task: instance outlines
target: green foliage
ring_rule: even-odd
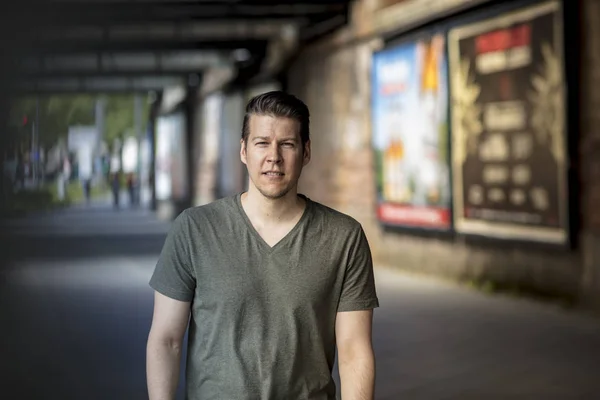
[[[94,123],[94,110],[95,98],[89,95],[57,95],[39,98],[39,140],[41,146],[49,146],[56,143],[58,139],[67,135],[69,126],[74,125],[89,125]],[[28,140],[32,131],[32,125],[36,119],[37,98],[33,97],[22,97],[13,102],[9,118],[9,126],[14,135],[17,135],[16,140]],[[23,120],[26,115],[28,121],[25,125]]]
[[[106,97],[106,109],[105,132],[105,138],[110,145],[116,138],[122,139],[128,136],[135,134],[134,129],[135,125],[134,114],[135,101],[134,100],[134,95],[112,95]],[[143,98],[142,116],[141,120],[143,132],[145,130],[149,113],[149,103]]]
[[[41,146],[46,147],[54,145],[61,138],[66,138],[70,126],[79,125],[95,125],[95,107],[98,96],[102,96],[106,101],[105,128],[104,137],[108,143],[112,143],[115,138],[122,138],[134,133],[134,95],[89,95],[85,94],[73,95],[39,96],[39,138]],[[36,97],[22,97],[13,102],[9,118],[9,133],[16,142],[28,142],[31,136],[32,124],[36,118]],[[141,119],[143,131],[145,130],[150,106],[144,97],[142,101],[143,106]],[[29,122],[24,126],[23,121],[25,115]]]

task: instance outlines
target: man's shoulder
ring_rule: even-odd
[[[202,205],[189,207],[182,212],[178,218],[183,218],[188,220],[191,222],[205,222],[208,220],[219,220],[226,216],[231,216],[236,206],[236,202],[235,195],[232,196],[224,197]]]
[[[345,213],[319,202],[310,199],[313,207],[315,217],[323,222],[323,228],[328,229],[332,229],[338,231],[344,231],[348,233],[363,229],[360,222],[353,217]]]

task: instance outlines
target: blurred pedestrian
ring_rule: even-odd
[[[115,209],[118,209],[120,205],[120,200],[119,198],[121,187],[120,177],[119,172],[113,172],[111,178],[111,186],[113,197],[113,205]]]

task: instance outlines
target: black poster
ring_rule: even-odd
[[[567,213],[565,108],[562,45],[562,19],[559,2],[552,1],[451,30],[449,37],[450,67],[452,99],[452,148],[454,187],[455,224],[457,231],[499,237],[537,240],[562,243],[566,240]]]

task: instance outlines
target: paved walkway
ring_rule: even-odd
[[[45,246],[46,257],[20,258],[19,265],[1,272],[7,285],[0,289],[0,327],[0,374],[3,390],[20,389],[19,399],[147,400],[145,385],[145,342],[152,315],[152,293],[148,283],[168,226],[142,210],[114,212],[109,206],[63,210],[39,220],[35,232],[53,232],[49,238],[41,235],[30,252],[41,254]],[[381,306],[374,314],[374,345],[377,358],[377,400],[410,400],[566,399],[600,399],[600,320],[529,301],[486,295],[447,283],[404,275],[394,271],[378,269],[376,274]],[[23,221],[19,229],[25,232],[27,225]]]
[[[377,400],[426,399],[532,399],[600,399],[600,320],[525,300],[486,295],[446,283],[406,276],[389,270],[378,270],[377,279],[382,307],[376,311],[374,333],[374,339],[378,371]]]
[[[121,200],[121,208],[113,208],[111,196],[109,196],[104,198],[94,199],[88,204],[84,203],[76,204],[67,208],[46,212],[40,212],[24,218],[19,218],[1,222],[10,234],[30,237],[49,236],[78,236],[121,235],[166,234],[170,226],[169,222],[159,220],[155,217],[155,213],[142,206],[133,208],[125,201]]]

